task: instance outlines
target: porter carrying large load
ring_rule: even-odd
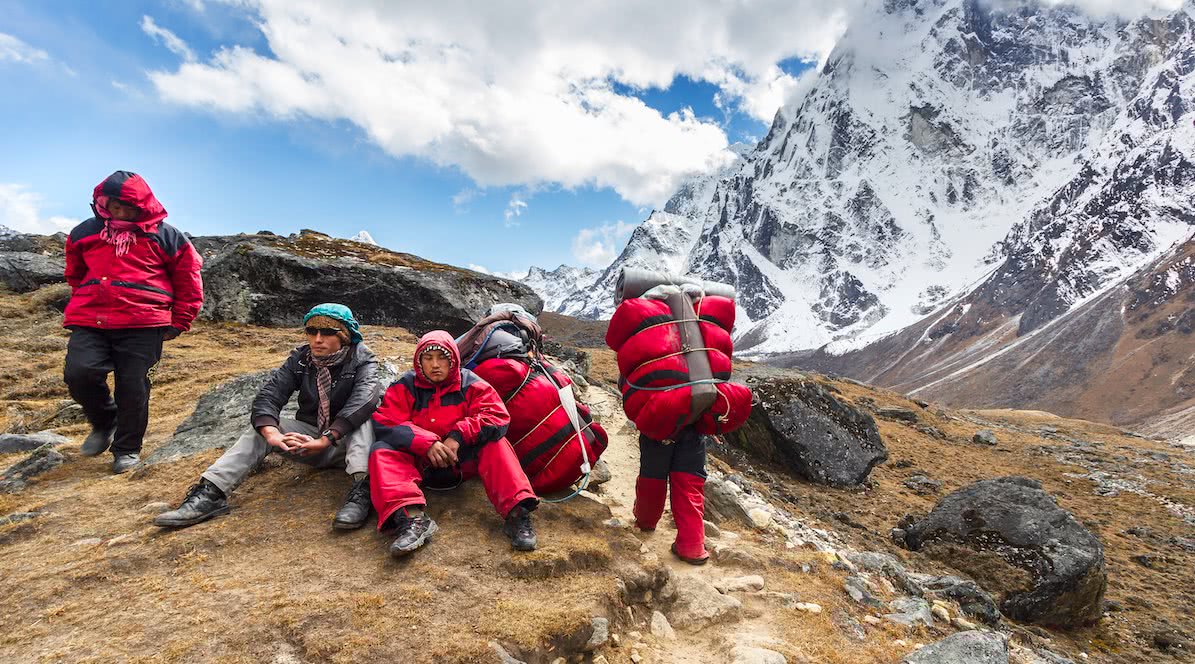
[[[560,491],[579,481],[584,483],[592,466],[606,449],[608,438],[601,426],[592,420],[590,409],[574,399],[572,382],[566,374],[549,363],[542,354],[542,331],[534,317],[518,305],[502,304],[491,308],[487,315],[457,341],[463,364],[495,388],[507,406],[511,419],[507,434],[535,491],[540,494]]]
[[[617,354],[624,411],[641,433],[655,440],[670,440],[683,428],[692,425],[699,433],[718,434],[733,430],[744,424],[751,410],[751,392],[746,386],[729,382],[733,349],[731,334],[735,316],[734,289],[727,285],[643,270],[623,269],[614,296],[618,305],[607,330],[606,343]]]

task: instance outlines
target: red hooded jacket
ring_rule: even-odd
[[[172,326],[182,331],[189,329],[204,301],[201,275],[202,259],[184,234],[164,221],[167,213],[140,175],[118,170],[94,188],[92,208],[96,216],[77,225],[66,239],[66,280],[73,290],[65,312],[64,327],[79,326],[106,329],[137,328]],[[115,247],[100,236],[110,218],[106,205],[113,198],[135,205],[143,212],[135,222],[140,229],[127,253],[117,256]]]
[[[459,455],[462,461],[475,455],[481,447],[504,437],[510,420],[509,414],[499,395],[491,386],[468,369],[461,369],[460,355],[453,337],[446,332],[437,330],[422,336],[416,348],[412,368],[387,389],[380,407],[373,415],[375,439],[373,449],[402,450],[424,458],[435,442],[451,437],[461,444]],[[423,376],[418,359],[424,348],[433,343],[449,350],[452,361],[451,377],[435,386]]]

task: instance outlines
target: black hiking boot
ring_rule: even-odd
[[[112,472],[115,474],[121,474],[133,470],[142,463],[139,454],[134,453],[115,455],[112,465]]]
[[[159,515],[153,521],[155,525],[163,527],[183,527],[195,524],[215,516],[225,514],[230,511],[225,494],[217,487],[206,479],[201,478],[199,482],[190,488],[186,497],[177,509]]]
[[[424,513],[411,517],[404,510],[393,515],[392,519],[396,527],[397,537],[389,547],[390,555],[397,557],[402,557],[422,547],[438,530],[437,523]]]
[[[531,522],[530,511],[522,505],[517,505],[506,517],[503,531],[511,540],[513,548],[520,551],[534,551],[537,546],[537,537],[533,526]]]
[[[365,523],[370,511],[371,504],[369,478],[365,477],[354,481],[343,504],[334,517],[333,528],[347,530],[360,528]]]
[[[108,450],[113,440],[114,432],[114,428],[101,428],[93,426],[92,430],[85,439],[80,448],[80,452],[83,456],[90,457],[98,456]]]

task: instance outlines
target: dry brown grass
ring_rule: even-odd
[[[577,529],[577,522],[595,523],[594,506],[577,501],[539,511],[541,556],[568,558],[572,551],[590,551],[592,560],[607,561],[587,569],[554,568],[552,579],[515,577],[507,569],[515,557],[478,483],[470,483],[453,493],[430,495],[430,509],[443,527],[435,542],[408,561],[394,561],[385,554],[389,538],[365,529],[344,534],[330,530],[330,520],[349,484],[342,473],[320,472],[274,459],[233,496],[234,513],[191,528],[168,532],[154,527],[141,507],[153,501],[176,502],[219,450],[123,476],[109,475],[106,458],[84,459],[69,445],[66,464],[44,475],[24,493],[0,496],[0,513],[40,511],[35,520],[0,527],[0,605],[0,661],[260,661],[287,647],[305,661],[356,662],[389,659],[416,662],[482,661],[492,637],[534,646],[606,603],[613,592],[608,535],[593,528]],[[209,386],[243,373],[276,366],[299,340],[298,331],[201,322],[194,332],[168,344],[155,378],[147,454],[167,439]],[[15,351],[0,358],[0,373],[9,389],[36,393],[7,398],[7,410],[33,418],[52,413],[67,396],[60,378],[66,335],[59,327],[60,315],[30,306],[31,296],[0,296],[0,333],[17,341]],[[415,339],[402,329],[365,327],[366,341],[381,355],[407,367]],[[85,433],[86,424],[58,430],[73,437]]]
[[[604,507],[577,501],[539,511],[541,549],[531,556],[513,555],[477,483],[431,498],[431,509],[444,530],[430,547],[406,562],[386,557],[387,538],[369,531],[334,533],[327,526],[348,485],[343,475],[272,461],[235,494],[233,514],[180,532],[159,531],[141,509],[147,502],[176,501],[219,452],[212,451],[130,476],[109,476],[105,460],[83,459],[68,445],[68,462],[17,495],[0,495],[0,513],[40,511],[33,521],[0,526],[0,661],[259,662],[286,648],[304,661],[487,661],[491,638],[530,648],[576,628],[614,595],[613,566],[639,548],[635,539],[594,526],[605,517]],[[892,459],[874,471],[868,489],[834,490],[802,483],[771,467],[754,472],[768,498],[812,523],[841,532],[855,549],[892,552],[918,571],[949,571],[924,554],[901,551],[886,535],[904,513],[929,511],[938,498],[914,495],[901,482],[918,470],[946,483],[943,494],[982,478],[1013,474],[1033,477],[1100,537],[1106,547],[1110,598],[1126,607],[1096,627],[1067,634],[1019,627],[1018,640],[1054,639],[1052,647],[1099,662],[1179,661],[1150,648],[1151,635],[1165,622],[1195,635],[1195,584],[1188,575],[1195,557],[1166,541],[1171,536],[1195,537],[1195,531],[1152,499],[1125,493],[1110,499],[1093,495],[1091,480],[1066,475],[1080,470],[1039,452],[1042,445],[1064,444],[1032,432],[1042,425],[1057,427],[1062,435],[1104,443],[1105,457],[1137,457],[1139,450],[1175,452],[1158,443],[1127,437],[1113,427],[1018,411],[952,412],[924,410],[894,393],[828,380],[847,402],[908,406],[951,439],[941,442],[903,424],[878,421]],[[786,551],[773,534],[745,532],[741,543],[762,558],[769,589],[792,593],[826,608],[822,615],[807,614],[749,600],[748,609],[770,624],[772,631],[814,662],[894,663],[917,642],[926,643],[949,632],[866,626],[868,641],[856,644],[833,623],[837,611],[861,620],[868,610],[853,604],[841,590],[844,574],[810,551]],[[155,382],[147,453],[166,440],[210,385],[240,374],[276,366],[298,340],[297,331],[208,323],[167,346]],[[3,428],[48,416],[67,398],[60,376],[65,337],[58,315],[32,303],[45,293],[26,296],[0,295],[0,334],[15,341],[13,351],[0,356]],[[1192,481],[1169,463],[1143,463],[1133,466],[1155,494],[1188,505],[1195,504]],[[374,350],[405,368],[416,340],[402,329],[369,327],[365,336]],[[595,375],[613,382],[617,375],[612,352],[590,347]],[[966,442],[978,428],[994,427],[1000,444],[990,449]],[[1143,553],[1158,557],[1158,569],[1147,569],[1132,559]],[[611,664],[629,661],[629,648],[608,651]],[[1125,534],[1134,525],[1158,535],[1151,538]],[[846,528],[835,515],[847,515],[863,528]],[[58,430],[81,437],[86,424]],[[812,573],[800,572],[801,563],[814,563]]]
[[[897,548],[886,535],[904,514],[929,512],[943,495],[979,480],[1015,474],[1035,479],[1104,542],[1109,583],[1106,598],[1125,607],[1092,627],[1071,632],[1049,632],[1030,626],[1020,630],[1018,639],[1054,638],[1054,647],[1074,655],[1087,651],[1094,661],[1142,664],[1183,659],[1161,654],[1152,644],[1153,635],[1170,624],[1195,637],[1195,580],[1189,573],[1195,563],[1195,554],[1168,540],[1177,536],[1195,543],[1195,530],[1157,500],[1125,492],[1113,497],[1097,496],[1094,481],[1077,475],[1088,471],[1056,459],[1054,453],[1043,453],[1042,446],[1069,446],[1068,442],[1036,433],[1040,427],[1056,427],[1058,435],[1103,444],[1093,456],[1103,463],[1128,467],[1130,475],[1143,477],[1153,495],[1189,506],[1195,505],[1195,486],[1188,472],[1169,462],[1141,462],[1142,453],[1157,452],[1173,455],[1174,461],[1194,465],[1191,455],[1159,442],[1130,437],[1117,427],[1029,411],[944,411],[932,405],[924,410],[898,393],[825,379],[846,401],[861,404],[870,399],[881,406],[901,406],[918,412],[921,422],[941,430],[950,439],[943,442],[902,423],[876,419],[891,458],[873,470],[867,487],[860,490],[834,490],[798,481],[773,481],[771,499],[846,536],[855,549],[891,552],[917,570],[955,573],[927,555]],[[945,484],[938,496],[918,496],[902,484],[907,477],[920,471]],[[976,430],[993,428],[1000,442],[993,448],[969,442]],[[1145,553],[1161,560],[1156,569],[1149,569],[1132,559]],[[782,469],[764,469],[761,477],[784,477]],[[863,528],[845,527],[838,516],[845,515]],[[1137,528],[1147,536],[1128,535],[1129,528]]]

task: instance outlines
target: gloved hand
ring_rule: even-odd
[[[164,341],[168,341],[172,340],[176,338],[182,334],[182,330],[174,327],[168,327],[164,333],[163,338]]]

